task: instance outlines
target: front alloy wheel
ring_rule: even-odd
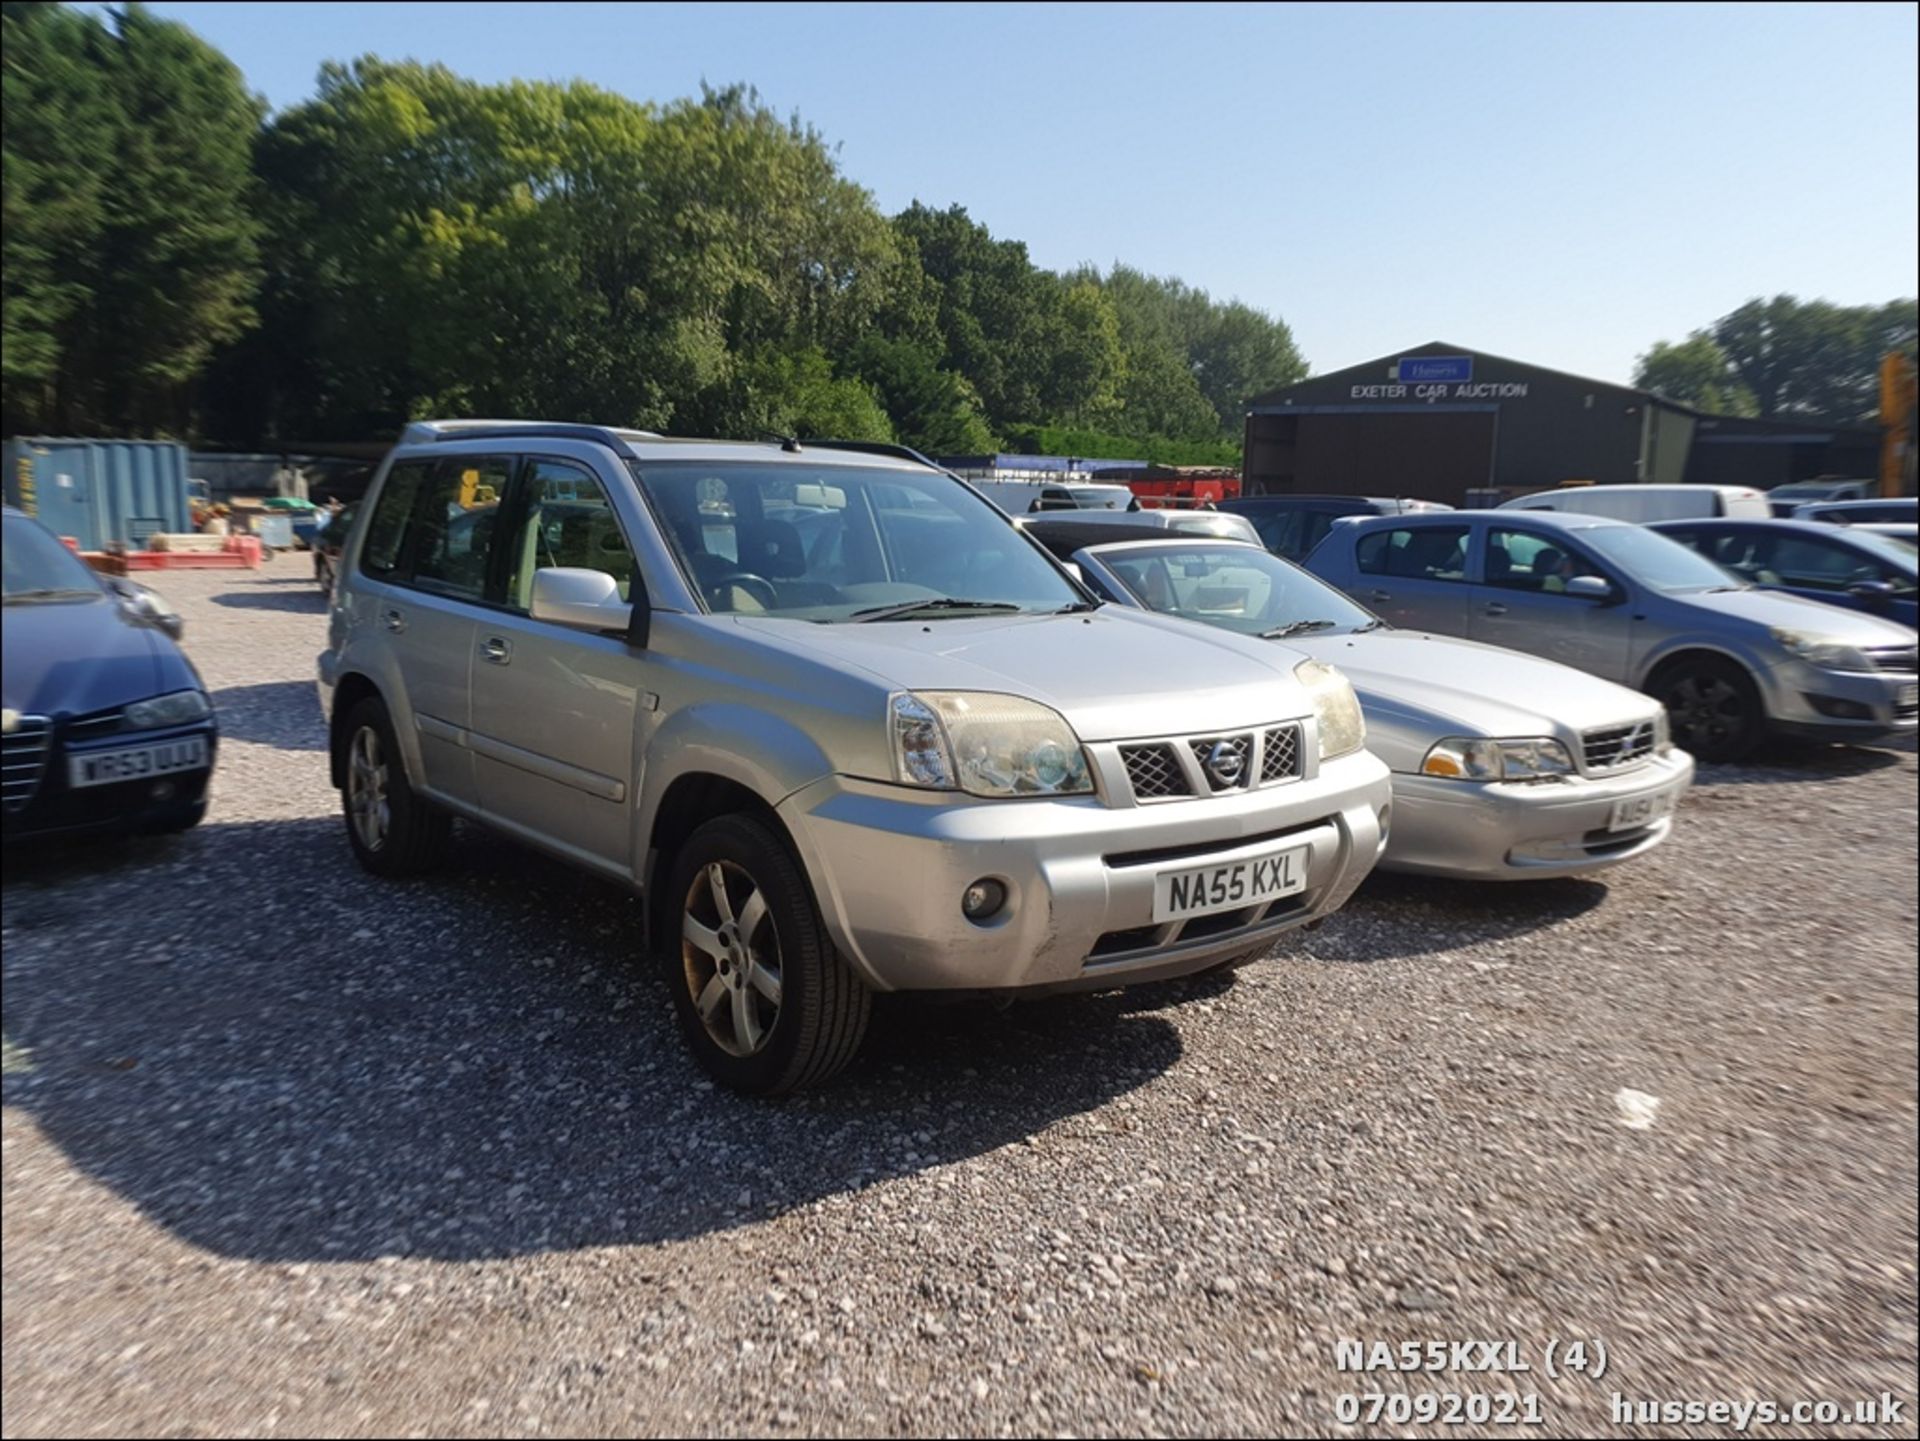
[[[654,920],[658,958],[684,1037],[700,1064],[722,1084],[749,1095],[779,1095],[822,1083],[854,1056],[871,1015],[871,996],[866,984],[834,947],[797,858],[771,816],[728,814],[701,823],[677,848]]]
[[[730,861],[712,861],[696,874],[683,901],[682,958],[685,983],[694,1008],[714,1043],[731,1056],[753,1056],[765,1046],[779,1017],[782,995],[780,944],[763,891],[745,869]]]

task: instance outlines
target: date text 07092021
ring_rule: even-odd
[[[1533,1369],[1520,1343],[1510,1340],[1467,1339],[1390,1342],[1338,1341],[1335,1345],[1336,1368],[1343,1372],[1528,1372]]]

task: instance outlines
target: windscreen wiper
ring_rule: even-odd
[[[945,597],[929,597],[913,601],[898,603],[855,611],[848,617],[852,622],[863,623],[901,617],[924,611],[973,611],[1018,612],[1023,608],[1013,603],[968,600]]]
[[[1387,628],[1387,622],[1378,618],[1374,618],[1355,628],[1350,634],[1361,634]]]
[[[71,587],[63,588],[37,588],[5,593],[4,599],[7,603],[44,601],[72,597],[90,597],[97,593],[88,590]]]
[[[1339,622],[1325,619],[1312,619],[1310,620],[1297,620],[1261,633],[1261,638],[1276,639],[1335,627]]]

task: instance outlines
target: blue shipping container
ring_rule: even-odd
[[[115,541],[140,550],[156,532],[181,533],[192,530],[187,481],[187,449],[183,443],[165,441],[72,439],[31,437],[8,440],[4,448],[6,502],[37,516],[54,534],[74,537],[84,550],[98,550]]]

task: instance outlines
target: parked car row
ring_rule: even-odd
[[[640,948],[659,962],[692,1053],[725,1085],[772,1095],[824,1081],[856,1053],[879,992],[1023,994],[1102,989],[1238,966],[1337,910],[1376,865],[1474,881],[1580,874],[1632,860],[1663,842],[1701,759],[1739,759],[1767,729],[1823,738],[1870,739],[1915,728],[1914,633],[1886,619],[1750,584],[1807,580],[1778,550],[1733,552],[1724,517],[1693,517],[1692,541],[1596,515],[1362,501],[1358,515],[1317,511],[1305,568],[1269,553],[1259,523],[1283,507],[1214,512],[1079,509],[1011,518],[971,486],[898,446],[687,441],[590,425],[468,421],[412,424],[358,505],[318,533],[315,576],[330,597],[318,685],[349,847],[378,876],[414,875],[445,860],[456,817],[487,826],[636,890],[646,902]],[[113,589],[27,518],[7,515],[7,766],[8,833],[88,820],[81,791],[111,792],[145,826],[192,824],[202,812],[217,730],[204,689],[161,625],[162,604]],[[102,634],[47,633],[16,667],[15,616],[57,612]],[[1852,601],[1892,603],[1898,582],[1848,574]],[[110,662],[62,667],[61,650]]]

